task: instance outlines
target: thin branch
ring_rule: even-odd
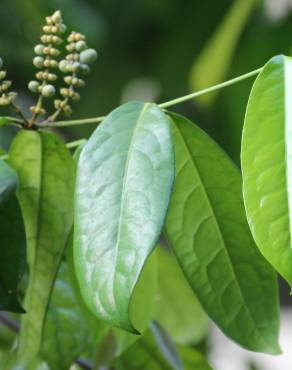
[[[20,328],[19,323],[17,320],[13,319],[5,313],[4,312],[0,312],[0,322],[7,327],[16,333],[18,333]]]
[[[195,98],[227,87],[244,80],[257,75],[262,71],[263,67],[262,67],[245,74],[221,83],[202,90],[184,96],[159,104],[159,107],[163,109]],[[41,127],[64,127],[78,125],[95,123],[99,123],[105,119],[105,115],[101,117],[97,117],[79,120],[59,121],[54,122],[46,121],[45,122],[36,124],[36,126]]]
[[[216,91],[234,84],[251,77],[257,75],[261,72],[263,68],[262,67],[260,68],[240,76],[224,82],[210,87],[193,93],[189,94],[185,96],[168,101],[159,105],[160,108],[167,108],[174,105],[187,101],[206,94]]]

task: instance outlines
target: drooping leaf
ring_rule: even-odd
[[[241,177],[239,171],[218,146],[199,128],[183,117],[171,113],[173,135],[176,151],[177,172],[165,229],[166,236],[190,284],[207,313],[214,320],[224,333],[246,348],[251,350],[276,354],[280,352],[278,344],[279,318],[278,287],[275,273],[259,252],[251,236],[245,215],[241,189]]]
[[[174,159],[168,119],[155,104],[146,104],[139,102],[130,102],[113,111],[96,130],[83,149],[79,162],[77,174],[75,233],[74,252],[75,264],[82,295],[90,310],[98,317],[109,323],[135,333],[136,331],[129,315],[129,306],[133,290],[146,260],[157,243],[163,224],[167,208],[174,175]]]
[[[284,56],[277,56],[268,62],[258,77],[253,87],[247,109],[243,132],[242,145],[242,154],[243,190],[245,203],[249,224],[256,242],[263,255],[288,282],[292,286],[292,172],[292,112],[291,108],[292,96],[292,59]]]
[[[58,272],[57,278],[55,282],[47,313],[42,343],[41,354],[42,358],[47,362],[51,369],[68,370],[70,366],[76,358],[80,356],[84,350],[88,347],[88,343],[91,337],[86,318],[73,290],[71,284],[67,263],[63,262]]]
[[[191,70],[190,79],[192,90],[196,91],[219,83],[224,79],[230,67],[235,50],[242,32],[252,11],[259,2],[259,0],[234,0],[232,6],[223,19],[218,28],[215,29],[215,32],[195,61]],[[197,101],[204,106],[210,105],[214,100],[217,93],[212,93],[198,98]]]
[[[18,296],[18,284],[23,271],[25,260],[25,234],[23,221],[21,211],[16,197],[16,193],[18,185],[18,178],[16,172],[7,164],[2,160],[0,160],[0,243],[1,247],[0,270],[0,310],[5,310],[17,312],[24,312],[19,303]]]
[[[52,287],[69,232],[72,226],[73,216],[73,202],[75,173],[73,160],[64,143],[55,135],[51,133],[22,130],[17,135],[12,143],[9,154],[9,162],[18,174],[20,183],[18,195],[24,217],[27,240],[27,259],[30,276],[24,304],[27,312],[22,318],[19,345],[19,357],[24,363],[29,361],[36,356],[40,348],[44,322]]]
[[[169,333],[176,343],[183,344],[195,343],[203,339],[207,332],[208,324],[208,318],[197,299],[185,278],[174,256],[164,248],[160,247],[157,249],[158,259],[158,268],[159,272],[158,283],[158,290],[155,316],[155,320],[159,322]]]

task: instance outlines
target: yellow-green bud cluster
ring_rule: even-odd
[[[56,92],[56,88],[51,83],[57,80],[57,75],[49,70],[54,69],[58,67],[58,62],[57,58],[62,54],[58,48],[63,41],[61,36],[66,30],[66,26],[64,25],[60,11],[56,11],[52,16],[46,18],[46,24],[43,28],[44,33],[41,37],[42,43],[37,45],[34,49],[36,55],[32,62],[37,68],[42,70],[36,73],[36,77],[38,81],[30,81],[28,85],[29,90],[35,93],[41,94],[45,98],[50,98],[54,96]],[[34,106],[30,108],[33,113],[38,114],[44,114],[46,113],[44,109],[39,107]]]
[[[72,112],[71,108],[68,103],[70,99],[75,102],[80,99],[80,95],[76,91],[76,89],[86,86],[84,80],[78,77],[78,74],[87,74],[90,70],[88,64],[93,63],[97,58],[97,52],[93,49],[88,49],[85,38],[83,34],[76,32],[71,32],[67,39],[66,49],[68,53],[65,59],[61,60],[59,64],[59,69],[62,73],[70,75],[64,77],[64,81],[68,87],[64,87],[60,89],[60,93],[64,99],[62,100],[55,100],[54,104],[56,108],[68,115]]]
[[[3,66],[3,62],[1,58],[0,59],[0,106],[4,106],[8,105],[12,103],[16,97],[16,93],[12,92],[9,92],[9,90],[11,86],[11,81],[5,79],[7,74],[6,71],[2,70]]]

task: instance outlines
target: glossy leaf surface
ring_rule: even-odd
[[[19,204],[16,197],[16,193],[18,185],[18,178],[16,172],[7,164],[2,160],[0,160],[0,239],[1,243],[0,274],[0,310],[5,310],[17,312],[24,312],[18,301],[18,283],[24,268],[25,258],[25,236],[24,225]]]
[[[207,313],[228,336],[250,350],[272,353],[279,353],[278,341],[279,319],[278,294],[276,275],[272,269],[259,252],[252,239],[245,215],[241,189],[241,177],[239,171],[219,147],[200,129],[183,117],[171,114],[173,125],[173,135],[176,151],[176,178],[166,224],[165,233],[190,284]]]
[[[158,286],[156,310],[155,315],[155,319],[165,328],[176,343],[183,344],[195,343],[201,341],[207,332],[208,326],[208,318],[182,272],[173,254],[162,247],[158,247],[157,250],[159,275],[158,276]]]
[[[75,264],[82,295],[90,310],[98,317],[114,325],[129,331],[136,332],[129,314],[129,306],[135,285],[145,262],[158,241],[168,205],[174,174],[174,158],[168,117],[154,104],[146,104],[139,102],[130,102],[118,108],[109,115],[95,131],[85,146],[80,157],[77,174],[76,207],[74,253]]]
[[[292,164],[292,111],[291,107],[292,95],[292,59],[284,56],[277,56],[268,62],[254,84],[250,97],[247,109],[243,132],[242,145],[242,158],[243,188],[245,203],[249,224],[258,247],[266,258],[287,281],[292,286]]]
[[[22,318],[19,348],[20,359],[29,360],[39,352],[42,335],[44,320],[54,280],[69,232],[72,226],[73,216],[73,202],[75,173],[73,160],[68,150],[62,141],[55,135],[51,133],[22,130],[18,133],[11,146],[9,154],[9,162],[19,175],[19,190],[18,194],[24,219],[27,239],[27,259],[30,275],[25,301],[25,308],[27,312]]]

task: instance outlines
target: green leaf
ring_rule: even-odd
[[[7,164],[2,160],[0,160],[0,235],[1,247],[0,270],[0,310],[5,310],[17,312],[24,312],[18,301],[18,284],[23,271],[25,260],[25,234],[23,221],[20,208],[16,196],[16,192],[18,185],[18,178],[16,172]]]
[[[134,290],[129,309],[131,313],[132,321],[142,334],[149,328],[150,321],[153,319],[155,306],[155,301],[157,289],[157,256],[155,251],[146,262],[140,275]],[[101,366],[109,365],[103,361],[118,357],[134,344],[141,337],[118,328],[111,327],[99,345],[96,358],[96,364]],[[105,347],[107,347],[107,352],[105,352]]]
[[[292,94],[292,59],[284,56],[277,56],[267,63],[254,84],[248,104],[244,126],[242,142],[242,163],[244,199],[250,227],[255,240],[260,250],[265,257],[288,282],[292,288],[292,156],[292,112],[291,108]]]
[[[191,71],[190,79],[192,90],[196,91],[219,83],[223,81],[230,67],[235,49],[237,45],[242,32],[254,7],[259,3],[259,0],[235,0],[226,15],[213,35],[195,61]],[[204,106],[209,106],[214,100],[218,93],[212,93],[198,98],[197,101]]]
[[[82,295],[90,310],[98,317],[109,323],[134,333],[137,332],[129,314],[129,306],[134,288],[144,264],[158,241],[168,205],[174,174],[174,158],[168,117],[154,104],[146,104],[139,102],[130,102],[118,108],[110,114],[96,130],[83,149],[79,162],[77,174],[75,238],[74,249],[75,264]]]
[[[0,118],[0,127],[5,126],[11,123],[11,119],[12,118],[3,116],[1,117]]]
[[[217,145],[199,128],[183,117],[171,113],[173,124],[173,135],[176,151],[177,172],[165,229],[165,233],[190,284],[207,313],[227,335],[247,349],[274,354],[281,352],[278,345],[279,317],[278,288],[275,273],[259,252],[251,236],[245,215],[241,189],[241,178],[240,173],[231,161]]]
[[[27,240],[27,259],[30,275],[24,303],[27,313],[22,318],[19,345],[19,355],[23,362],[29,362],[39,352],[43,330],[44,321],[52,288],[61,257],[73,222],[73,204],[75,172],[73,159],[63,142],[53,133],[22,130],[17,135],[12,143],[9,154],[9,162],[19,175],[20,185],[18,194],[24,218]]]
[[[201,353],[189,347],[182,347],[179,349],[179,353],[184,365],[184,370],[212,370],[212,369],[204,357]]]
[[[200,304],[197,298],[187,282],[180,267],[172,254],[164,248],[160,247],[157,249],[159,274],[158,281],[158,291],[155,318],[169,333],[176,343],[183,344],[197,343],[203,339],[207,332],[208,326],[208,318],[202,309]]]
[[[41,353],[42,358],[47,362],[51,369],[67,370],[77,357],[79,357],[86,348],[90,337],[86,319],[83,313],[82,307],[80,306],[75,293],[72,288],[67,263],[63,262],[59,270],[49,305],[44,330]]]

